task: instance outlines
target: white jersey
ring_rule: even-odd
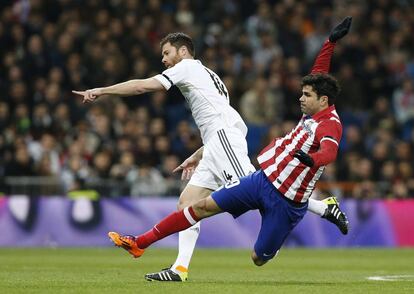
[[[190,107],[194,119],[201,133],[201,137],[205,145],[209,138],[219,130],[228,127],[235,127],[241,130],[245,137],[247,133],[247,127],[238,112],[229,105],[229,94],[227,89],[217,74],[203,65],[199,60],[189,59],[184,59],[177,64],[154,77],[168,90],[171,86],[176,85],[182,93]]]

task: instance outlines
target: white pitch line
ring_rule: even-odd
[[[371,276],[366,278],[366,279],[374,281],[414,281],[414,275],[385,275],[383,276]]]

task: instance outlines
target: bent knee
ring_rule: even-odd
[[[253,263],[257,266],[261,266],[267,263],[268,261],[273,259],[278,255],[279,251],[280,250],[276,251],[275,255],[273,256],[269,259],[264,260],[256,255],[257,254],[253,251],[251,256]]]
[[[206,199],[202,199],[193,205],[194,212],[195,211],[196,211],[198,215],[202,216],[208,213],[206,201]]]
[[[257,256],[255,252],[253,251],[251,255],[251,258],[253,262],[256,266],[260,266],[264,265],[267,261],[261,259],[261,258]]]
[[[178,210],[182,210],[186,207],[193,205],[198,202],[199,199],[203,199],[209,196],[211,192],[211,191],[205,188],[186,188],[181,194],[178,202],[177,205]]]
[[[190,206],[194,203],[195,199],[194,199],[184,191],[185,192],[182,192],[179,198],[177,205],[177,209],[180,210],[184,209],[186,207]]]
[[[177,204],[177,210],[181,210],[190,205],[188,204],[191,202],[181,199],[181,196]]]
[[[253,263],[257,266],[262,266],[266,263],[268,262],[266,261],[264,261],[260,259],[252,259]]]
[[[210,196],[206,198],[202,199],[192,206],[196,215],[202,218],[210,217],[211,216],[221,212],[221,210]]]

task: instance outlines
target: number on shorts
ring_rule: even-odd
[[[234,187],[240,184],[240,180],[238,179],[231,181],[225,184],[225,188],[229,189],[230,188]]]

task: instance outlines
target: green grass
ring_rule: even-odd
[[[142,278],[145,273],[155,271],[169,265],[175,259],[175,250],[159,249],[149,249],[142,258],[134,260],[120,249],[0,249],[0,293],[175,293],[208,293],[212,294],[223,293],[310,293],[314,294],[323,293],[414,293],[414,249],[361,249],[332,250],[300,249],[283,249],[277,258],[262,267],[256,267],[250,260],[250,252],[246,250],[217,250],[197,249],[194,255],[190,275],[190,281],[186,283],[171,283],[147,282]],[[412,275],[404,281],[368,281],[367,276]]]

